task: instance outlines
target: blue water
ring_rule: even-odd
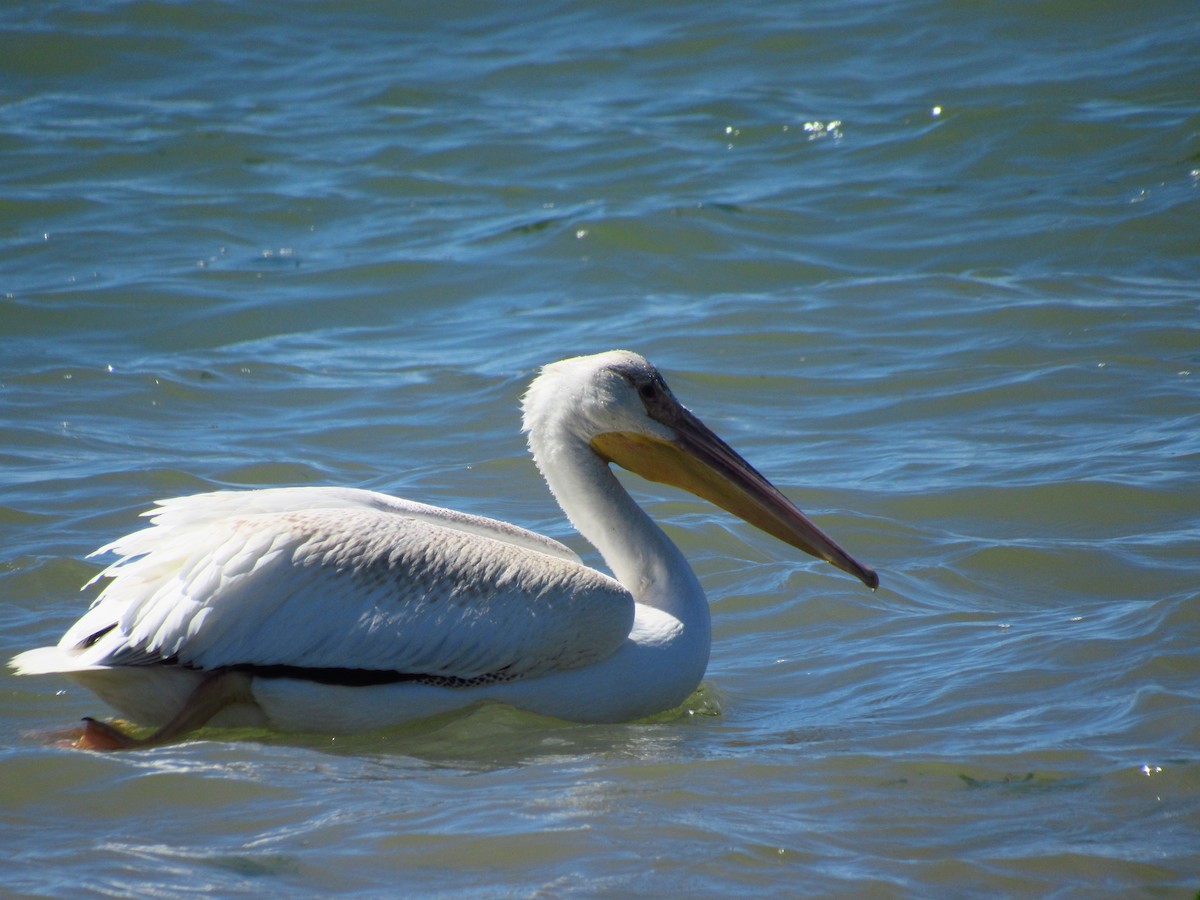
[[[704,687],[684,708],[651,723],[578,727],[495,706],[401,730],[350,738],[207,730],[190,742],[114,756],[60,749],[46,735],[104,707],[61,679],[0,676],[0,893],[16,895],[548,895],[1195,896],[1200,805],[1200,556],[1200,21],[1193,3],[771,3],[305,4],[133,2],[8,4],[0,23],[0,656],[55,641],[93,597],[78,590],[102,565],[85,554],[132,528],[153,499],[218,488],[327,483],[367,487],[513,521],[567,541],[595,564],[538,479],[518,430],[518,397],[541,363],[622,345],[652,358],[680,397],[883,579],[876,594],[689,496],[630,477],[625,482],[692,560],[713,605],[714,651]]]

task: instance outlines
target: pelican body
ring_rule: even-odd
[[[159,730],[140,741],[113,726],[88,719],[80,746],[114,748],[171,740],[205,724],[347,734],[391,726],[491,700],[581,723],[630,721],[680,705],[703,679],[711,645],[706,595],[680,551],[620,485],[609,464],[689,490],[807,553],[822,558],[874,588],[879,579],[822,533],[799,509],[676,400],[656,368],[634,352],[614,351],[545,365],[523,398],[524,427],[535,463],[573,526],[600,552],[612,575],[589,568],[563,544],[513,525],[364,490],[312,487],[217,492],[159,501],[146,528],[117,539],[92,554],[115,553],[116,560],[96,577],[107,582],[93,604],[55,646],[26,651],[10,662],[19,674],[64,673],[127,717]]]

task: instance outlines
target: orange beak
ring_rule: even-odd
[[[798,507],[689,411],[675,403],[662,420],[675,431],[675,438],[670,441],[631,432],[609,432],[595,437],[590,444],[601,457],[652,481],[674,485],[709,501],[767,533],[856,577],[873,590],[879,585],[879,578],[874,570],[858,562],[815,525]]]

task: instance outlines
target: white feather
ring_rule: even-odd
[[[88,614],[66,633],[58,649],[73,669],[126,664],[131,660],[171,660],[193,668],[284,665],[301,668],[348,668],[470,679],[498,672],[515,679],[585,665],[609,654],[627,637],[633,622],[633,598],[616,581],[576,562],[529,548],[542,542],[512,543],[474,531],[434,524],[431,514],[418,519],[397,511],[404,502],[244,514],[246,510],[279,507],[279,497],[262,498],[255,492],[202,495],[162,504],[172,515],[155,515],[151,527],[109,544],[121,557],[101,574],[111,578]],[[116,627],[87,647],[80,645],[114,622]],[[304,499],[304,491],[291,491],[286,499],[292,508]]]

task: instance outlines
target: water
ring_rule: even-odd
[[[1200,676],[1197,577],[1200,345],[1200,22],[1191,3],[1018,3],[995,7],[932,1],[899,3],[529,4],[38,3],[0,11],[0,472],[0,655],[53,641],[85,607],[90,550],[130,529],[153,498],[224,487],[330,483],[370,487],[518,522],[584,547],[570,532],[529,463],[517,427],[517,398],[539,364],[574,353],[628,345],[656,361],[682,398],[883,578],[875,595],[693,498],[630,478],[628,484],[692,559],[713,603],[714,653],[704,688],[686,707],[651,723],[577,727],[494,706],[399,731],[348,738],[219,732],[153,751],[101,756],[47,747],[45,735],[103,707],[59,679],[2,677],[0,892],[11,895],[484,895],[1194,895],[1200,884]]]

